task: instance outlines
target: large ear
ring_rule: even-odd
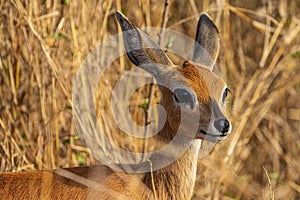
[[[117,11],[116,14],[117,19],[122,29],[125,47],[127,54],[129,58],[136,66],[140,67],[155,76],[157,75],[168,67],[173,65],[171,61],[157,43],[152,40],[149,36],[133,25],[124,15]]]
[[[212,70],[218,56],[220,43],[219,32],[216,26],[210,17],[206,14],[202,14],[199,19],[197,28],[196,37],[196,41],[194,49],[193,60],[195,62],[205,66]]]

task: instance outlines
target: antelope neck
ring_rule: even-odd
[[[187,149],[178,159],[168,166],[164,168],[151,172],[146,173],[143,181],[151,190],[156,192],[157,198],[162,200],[164,199],[173,200],[190,199],[192,196],[195,183],[196,179],[196,174],[198,155],[200,149],[201,143],[201,139],[195,139]],[[172,135],[172,129],[168,126],[168,122],[162,129],[159,134],[163,136],[167,136],[165,139],[168,140],[168,135]],[[155,189],[151,186],[154,181]],[[158,159],[156,162],[160,162]],[[153,178],[151,177],[153,174]]]

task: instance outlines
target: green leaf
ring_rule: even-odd
[[[148,109],[149,104],[149,100],[150,99],[146,98],[144,103],[139,105],[138,107],[145,109]]]
[[[77,135],[73,137],[74,141],[80,140],[80,137]]]
[[[278,174],[275,172],[271,172],[270,171],[269,176],[271,180],[276,180],[278,178]]]
[[[85,160],[80,154],[76,154],[76,158],[80,165],[85,165]]]
[[[67,41],[70,41],[70,38],[66,35],[62,33],[54,33],[53,36],[55,39],[63,39]]]
[[[169,38],[169,39],[165,47],[168,49],[172,47],[173,42],[175,38],[176,37],[172,36],[170,37]]]
[[[70,2],[70,0],[62,0],[62,2],[64,5],[68,5]]]
[[[295,53],[291,54],[292,58],[300,58],[300,51],[296,51],[298,52],[293,52]]]
[[[285,184],[284,180],[279,180],[279,185],[284,185]]]
[[[69,137],[65,139],[63,141],[64,144],[70,144],[70,137]]]

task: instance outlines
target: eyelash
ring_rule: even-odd
[[[222,95],[222,99],[221,100],[223,104],[227,101],[228,94],[231,93],[231,90],[229,88],[226,88],[224,91]],[[225,94],[226,94],[226,95]],[[225,96],[224,96],[225,95]]]

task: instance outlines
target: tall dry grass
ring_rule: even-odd
[[[194,199],[300,199],[300,106],[299,102],[300,96],[300,2],[296,0],[285,0],[275,1],[269,0],[248,2],[235,0],[195,1],[196,0],[180,1],[170,0],[169,17],[165,26],[194,37],[197,20],[200,12],[206,12],[212,16],[220,30],[222,46],[218,63],[222,75],[227,81],[232,92],[229,102],[230,107],[228,114],[233,124],[233,132],[226,141],[216,146],[211,154],[200,160]],[[38,1],[0,0],[0,163],[0,171],[14,171],[90,165],[97,163],[82,144],[77,135],[72,119],[72,108],[71,99],[73,79],[85,56],[102,41],[119,32],[114,13],[117,9],[121,10],[139,27],[153,26],[160,27],[163,19],[164,2],[147,0],[137,1],[86,1],[52,0]],[[117,80],[123,71],[132,67],[126,57],[121,57],[106,73],[109,81]],[[147,98],[149,87],[137,91],[139,98],[133,98],[136,117],[144,116],[143,103]],[[107,92],[101,93],[104,100],[99,103],[99,109],[105,108],[105,100],[109,101],[109,91],[114,85],[106,85]]]

